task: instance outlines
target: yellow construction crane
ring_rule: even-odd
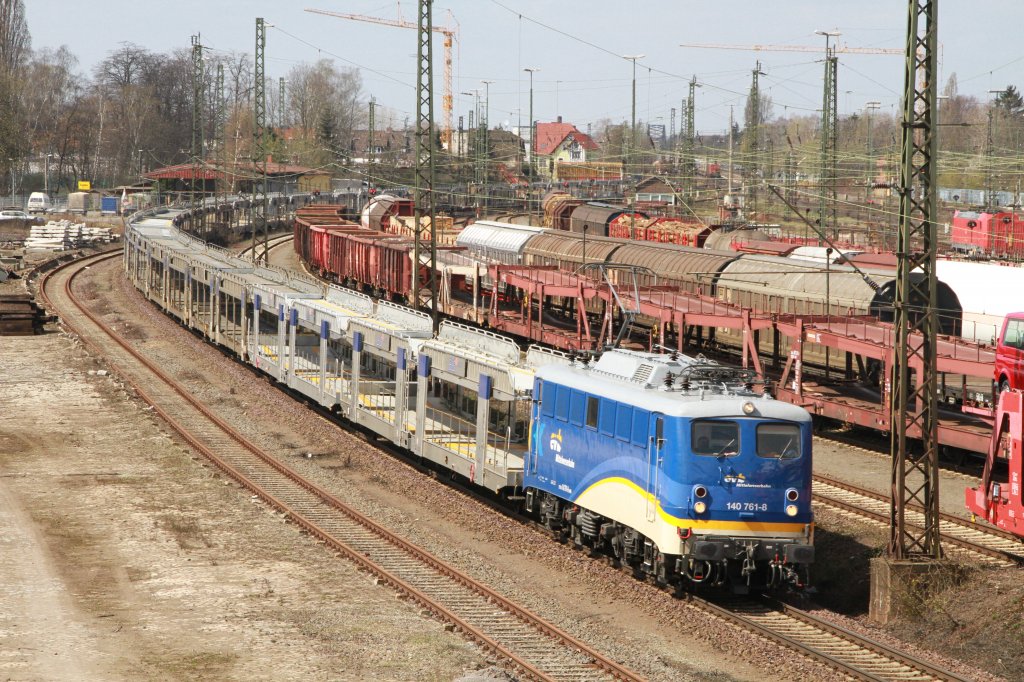
[[[822,47],[761,44],[749,45],[739,45],[717,44],[696,43],[694,44],[683,44],[679,46],[690,48],[737,50],[792,52],[802,52],[823,53]],[[905,49],[877,48],[860,48],[837,45],[832,49],[837,53],[888,55],[905,55]]]
[[[442,26],[433,26],[432,30],[444,36],[444,88],[442,100],[443,119],[443,127],[441,133],[441,138],[444,145],[448,148],[452,138],[453,118],[453,105],[452,82],[453,78],[452,59],[453,45],[458,35],[458,25],[456,21],[454,29],[450,25]],[[345,19],[395,27],[418,30],[418,25],[414,22],[407,21],[402,17],[399,9],[399,15],[397,19],[390,19],[356,14],[342,13],[318,9],[306,8],[307,12]],[[450,22],[455,22],[449,9],[448,16]]]

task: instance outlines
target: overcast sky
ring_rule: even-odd
[[[528,121],[529,81],[523,67],[540,68],[534,77],[534,117],[552,121],[558,113],[581,128],[600,119],[630,119],[632,63],[617,55],[646,55],[637,62],[637,118],[669,125],[671,107],[679,108],[692,74],[704,85],[697,95],[697,128],[705,134],[725,130],[731,104],[740,119],[755,62],[762,62],[761,88],[773,98],[775,115],[820,110],[823,67],[818,53],[716,50],[679,47],[680,43],[779,44],[825,47],[815,30],[839,30],[841,46],[903,49],[907,3],[903,0],[725,0],[697,2],[690,0],[560,0],[438,0],[434,12],[435,25],[447,23],[449,9],[459,27],[454,84],[456,117],[472,108],[472,96],[460,93],[483,87],[480,80],[490,80],[491,122]],[[275,27],[268,29],[266,74],[276,80],[297,63],[328,57],[341,67],[361,67],[365,99],[371,95],[395,112],[399,123],[414,110],[415,31],[313,15],[302,10],[307,7],[392,18],[397,16],[396,2],[380,0],[178,0],[172,3],[110,0],[88,3],[65,0],[25,0],[33,48],[68,46],[87,73],[122,41],[133,42],[160,53],[190,46],[190,35],[200,32],[204,46],[223,51],[253,52],[255,17],[262,16]],[[1024,0],[944,1],[940,10],[941,84],[955,71],[962,93],[986,97],[989,90],[1024,84],[1024,45],[1015,40],[995,40],[992,34],[1002,26],[1013,34],[1024,22]],[[862,109],[866,101],[878,100],[884,111],[894,111],[903,83],[903,56],[840,54],[838,83],[840,115]],[[439,119],[443,69],[440,37],[434,42],[436,115]],[[405,20],[416,22],[416,2],[408,0],[400,5]]]

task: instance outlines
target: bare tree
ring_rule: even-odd
[[[31,40],[25,17],[23,0],[0,0],[0,68],[7,74],[11,74],[17,71],[29,54],[31,47]]]

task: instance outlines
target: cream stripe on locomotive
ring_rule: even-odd
[[[810,530],[802,523],[784,523],[707,520],[676,517],[664,511],[654,497],[629,480],[619,477],[610,477],[594,483],[577,496],[573,503],[587,509],[615,510],[611,515],[616,521],[637,529],[656,542],[661,552],[677,552],[681,542],[677,532],[677,528],[690,529],[697,535],[762,538],[783,538],[804,539]]]

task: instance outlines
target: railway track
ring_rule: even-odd
[[[293,235],[289,233],[289,234],[268,238],[266,252],[264,255],[266,259],[269,259],[269,252],[282,245],[293,240]],[[241,249],[238,253],[239,256],[244,258],[253,251],[253,246],[247,246]],[[256,245],[256,249],[262,248],[262,243]]]
[[[940,513],[941,540],[949,549],[978,556],[987,564],[1002,566],[1024,566],[1024,544],[1012,534],[995,527],[973,523],[969,520],[945,513]],[[889,496],[822,475],[815,475],[813,485],[813,500],[817,502],[889,527],[890,501]],[[919,529],[924,520],[921,508],[916,506],[907,511],[906,522]]]
[[[856,680],[875,681],[925,681],[936,680],[949,681],[966,679],[919,658],[864,637],[805,611],[770,599],[756,600],[733,597],[710,600],[694,598],[696,606],[747,630],[805,655],[843,673]]]
[[[387,585],[528,676],[540,680],[637,680],[641,677],[476,580],[378,524],[266,453],[190,395],[189,391],[117,335],[75,297],[73,279],[85,269],[121,255],[117,252],[82,259],[55,269],[40,282],[40,291],[49,308],[60,312],[63,324],[109,364],[177,433],[227,475],[303,529],[377,578],[378,583]]]

